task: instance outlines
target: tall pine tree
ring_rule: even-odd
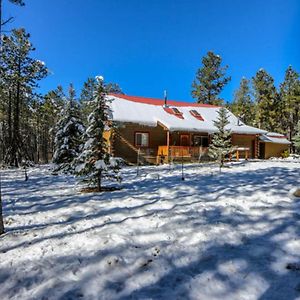
[[[97,85],[97,80],[94,78],[88,78],[86,82],[85,82],[81,91],[80,99],[80,103],[82,108],[82,112],[84,116],[89,116],[93,109],[92,105],[91,104],[94,99],[94,95]],[[123,94],[122,90],[121,89],[118,84],[114,83],[109,83],[104,86],[106,94],[114,93],[112,94]],[[84,123],[87,124],[87,118],[84,118]]]
[[[290,140],[291,140],[295,133],[298,121],[300,120],[300,78],[298,73],[290,66],[289,66],[285,73],[284,82],[280,86],[280,91],[279,95],[280,97],[280,101],[278,107],[278,112],[279,120],[281,127],[283,133],[287,134]]]
[[[228,66],[222,66],[222,60],[220,56],[215,54],[211,50],[202,59],[202,67],[197,70],[196,77],[192,85],[192,97],[195,98],[198,103],[211,104],[215,104],[220,105],[223,101],[219,97],[219,95],[225,86],[231,79],[231,77],[226,76],[226,73]]]
[[[293,139],[294,147],[295,145],[296,152],[300,154],[300,121],[298,121],[296,134],[295,135]]]
[[[1,48],[2,38],[1,40],[2,34],[2,27],[8,23],[13,20],[13,17],[11,17],[7,19],[3,20],[2,18],[3,12],[3,2],[4,1],[0,0],[0,50],[1,52]],[[24,1],[20,0],[7,0],[10,2],[14,4],[19,6],[23,6],[25,5]]]
[[[62,172],[67,173],[72,172],[74,168],[74,163],[80,152],[81,145],[84,132],[84,128],[81,119],[79,107],[77,102],[75,98],[75,92],[72,83],[69,88],[69,98],[60,120],[58,124],[58,130],[56,134],[55,141],[55,150],[53,158],[54,167],[54,171]]]
[[[240,85],[234,96],[234,100],[231,106],[231,108],[232,112],[242,120],[245,124],[249,125],[253,125],[255,115],[254,108],[254,103],[252,102],[250,89],[249,82],[246,78],[242,78]]]
[[[4,103],[5,125],[4,137],[5,151],[5,160],[9,165],[18,167],[23,158],[27,160],[31,158],[28,152],[26,136],[24,136],[24,129],[28,124],[29,118],[23,118],[28,115],[32,101],[36,98],[34,89],[38,87],[38,81],[47,76],[47,70],[43,62],[39,60],[30,57],[31,53],[34,49],[29,40],[29,36],[24,29],[12,30],[11,36],[4,36],[3,40],[0,65],[0,88]]]
[[[5,151],[5,141],[3,137],[4,136],[3,131],[4,129],[5,131],[4,123],[5,115],[4,111],[5,105],[3,102],[4,97],[7,96],[8,91],[4,87],[4,83],[2,80],[2,73],[0,70],[0,99],[3,101],[0,101],[0,120],[1,124],[0,139],[1,145],[4,145],[4,147],[0,147],[0,161],[4,160]],[[13,19],[11,16],[9,19],[3,20],[2,17],[2,13],[3,11],[2,6],[4,1],[0,0],[0,63],[1,65],[2,57],[2,49],[3,51],[2,42],[2,27]],[[2,212],[1,183],[1,173],[0,176],[0,235],[4,233],[4,225]],[[22,6],[25,4],[22,0],[9,0],[9,2]],[[2,70],[2,68],[4,66],[0,66]]]
[[[276,89],[274,84],[274,80],[264,69],[260,69],[252,79],[253,83],[254,93],[255,98],[256,110],[255,125],[262,129],[269,131],[274,131],[277,125],[276,118],[276,109],[275,105],[277,96]]]
[[[213,134],[212,141],[209,148],[209,152],[208,153],[211,158],[215,159],[219,163],[220,169],[224,166],[225,156],[231,152],[232,152],[233,148],[231,142],[231,131],[227,129],[226,128],[226,127],[229,123],[228,117],[229,118],[227,110],[223,107],[218,110],[218,118],[214,122],[215,127],[217,128],[217,132]]]
[[[76,174],[81,177],[83,181],[94,187],[96,187],[98,191],[101,191],[103,178],[118,179],[118,175],[117,175],[119,168],[118,162],[112,158],[108,152],[107,142],[103,135],[105,130],[109,130],[110,123],[108,117],[108,110],[109,108],[106,101],[106,90],[105,85],[101,76],[96,77],[97,82],[93,102],[93,110],[88,119],[88,127],[85,133],[85,143],[82,152],[77,161]]]

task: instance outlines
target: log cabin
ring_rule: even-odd
[[[115,94],[109,94],[107,98],[109,105],[109,119],[115,125],[105,132],[105,137],[108,142],[110,152],[113,156],[122,158],[129,163],[147,163],[158,164],[177,160],[198,161],[208,159],[208,151],[212,136],[217,130],[213,123],[218,117],[218,111],[220,107],[212,105],[150,98]],[[226,128],[232,131],[232,143],[236,148],[235,158],[261,158],[278,157],[289,148],[290,143],[285,136],[275,133],[269,133],[263,130],[245,124],[228,110],[229,122]]]

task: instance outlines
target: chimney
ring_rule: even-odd
[[[164,90],[164,106],[167,106],[167,90]]]

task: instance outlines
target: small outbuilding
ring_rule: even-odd
[[[273,157],[281,157],[285,151],[289,151],[290,146],[291,142],[285,137],[287,136],[277,133],[273,132],[269,132],[260,136],[259,149],[259,158],[263,159],[267,159]]]

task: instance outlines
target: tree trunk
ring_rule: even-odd
[[[9,95],[8,110],[7,115],[8,113],[8,139],[7,144],[10,149],[12,146],[12,98],[11,91],[9,91]]]
[[[0,235],[4,233],[4,225],[3,218],[2,203],[2,198],[1,183],[1,173],[0,176]]]
[[[13,166],[17,167],[19,166],[18,153],[19,147],[18,143],[20,142],[20,134],[19,130],[20,118],[20,92],[21,87],[20,85],[20,81],[18,78],[16,89],[15,104],[14,109],[13,136],[11,154],[11,160],[10,164]],[[21,63],[19,58],[18,73],[19,77],[20,76],[21,70]]]

